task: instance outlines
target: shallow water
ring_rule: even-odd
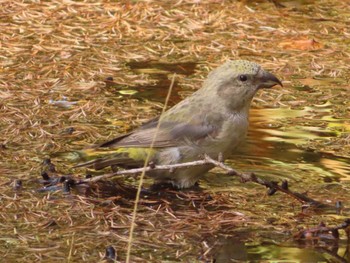
[[[97,262],[103,259],[105,248],[111,245],[116,248],[119,262],[125,262],[135,188],[122,187],[114,181],[75,188],[64,194],[61,183],[54,191],[36,192],[42,187],[41,174],[44,159],[51,157],[56,171],[50,173],[51,178],[63,176],[81,178],[92,171],[76,169],[58,154],[72,151],[111,139],[118,134],[127,132],[159,114],[174,73],[176,77],[169,105],[173,105],[197,90],[210,70],[228,59],[246,59],[255,61],[281,78],[285,86],[259,92],[251,106],[249,138],[226,163],[240,171],[252,171],[264,178],[279,182],[286,179],[292,191],[305,194],[329,207],[302,209],[302,204],[291,197],[279,192],[269,197],[266,188],[252,183],[243,183],[215,169],[200,181],[200,189],[144,195],[138,210],[132,253],[132,262],[227,262],[232,260],[254,262],[349,262],[349,243],[343,230],[336,244],[322,240],[316,244],[302,244],[292,238],[301,229],[311,229],[323,222],[328,226],[337,226],[349,218],[350,134],[349,66],[350,60],[349,1],[179,1],[173,5],[167,2],[145,1],[103,3],[73,2],[68,3],[8,1],[2,3],[0,22],[2,33],[0,39],[0,191],[0,251],[7,262]],[[138,181],[131,177],[118,177],[119,181],[135,187]],[[153,181],[146,179],[145,186],[151,185]],[[335,208],[339,200],[344,207]]]
[[[288,180],[294,190],[301,192],[312,191],[312,198],[335,207],[332,209],[319,210],[315,213],[319,216],[345,218],[350,215],[347,206],[342,211],[342,216],[338,215],[335,205],[336,201],[347,203],[350,197],[347,184],[350,177],[350,156],[341,151],[341,146],[333,142],[343,136],[348,136],[350,129],[350,118],[338,117],[334,111],[335,103],[343,104],[343,100],[323,101],[318,100],[318,95],[308,94],[308,99],[295,107],[286,106],[276,107],[261,107],[253,106],[250,112],[250,127],[247,140],[240,148],[227,162],[242,171],[253,171],[260,175],[277,181]],[[314,247],[292,241],[288,230],[276,230],[272,225],[270,230],[266,230],[266,221],[262,220],[261,227],[241,230],[239,237],[219,239],[213,249],[215,262],[229,262],[233,260],[255,262],[319,262],[323,261],[340,262],[347,262],[347,242],[343,241],[338,244],[324,245]],[[218,174],[209,174],[201,186],[209,192],[231,191],[235,192],[243,186],[239,183],[233,183],[232,179]],[[263,200],[268,208],[262,212],[253,207],[242,206],[239,211],[260,217],[265,213],[272,214],[273,221],[288,220],[277,214],[281,212],[280,200],[270,197]],[[165,87],[158,82],[155,86],[146,90],[139,90],[137,97],[155,99],[160,98]],[[294,219],[298,221],[298,205],[292,202],[290,207],[283,207],[284,213],[291,215],[296,213]],[[317,80],[318,87],[328,88],[345,80]],[[253,202],[261,193],[256,192],[249,197],[244,202]],[[254,186],[250,185],[243,191],[253,191]],[[321,148],[320,145],[331,145],[331,148]],[[175,94],[173,104],[178,97]],[[302,82],[307,82],[302,79],[297,79]],[[176,89],[174,93],[180,92]]]

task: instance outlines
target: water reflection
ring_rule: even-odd
[[[220,239],[217,245],[214,249],[214,262],[222,263],[235,262],[311,262],[349,262],[346,249],[339,248],[337,245],[332,245],[313,248],[301,245],[296,248],[294,243],[287,243],[278,245],[272,242],[264,241],[260,243],[251,243],[242,241],[242,237],[226,237]]]
[[[121,88],[117,85],[114,85],[110,82],[107,83],[107,86],[116,88],[117,91],[122,94],[128,93],[130,95],[134,95],[135,98],[144,99],[148,99],[149,98],[153,101],[159,102],[163,103],[166,96],[169,88],[171,84],[171,77],[168,76],[174,74],[185,76],[193,75],[198,64],[194,62],[169,63],[154,61],[132,61],[127,63],[131,70],[137,73],[149,74],[153,77],[154,83],[149,85],[143,85],[135,86],[131,87]],[[181,94],[182,90],[183,90],[179,84],[179,78],[175,78],[173,86],[173,92],[169,102],[170,106],[175,104],[182,100]]]
[[[350,177],[349,158],[346,156],[337,156],[337,152],[324,151],[317,149],[317,143],[322,142],[338,137],[340,133],[334,130],[335,125],[343,128],[341,134],[350,132],[349,126],[341,119],[332,118],[328,107],[306,107],[300,110],[287,109],[283,108],[263,109],[251,109],[251,128],[249,132],[247,142],[242,148],[240,153],[245,153],[250,159],[259,160],[264,160],[266,165],[270,165],[271,163],[282,162],[284,167],[286,165],[317,172],[321,177],[331,177],[335,179],[346,180],[348,181]],[[324,122],[324,119],[331,120],[330,122]]]
[[[246,246],[242,238],[234,237],[230,237],[226,238],[222,238],[216,248],[215,247],[216,250],[214,254],[214,262],[219,262],[223,263],[237,261],[247,261],[248,259],[248,251]]]

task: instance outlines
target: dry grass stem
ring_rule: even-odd
[[[132,215],[132,220],[131,220],[129,236],[127,251],[126,258],[126,263],[130,262],[131,249],[132,247],[134,230],[135,226],[135,222],[137,214],[137,210],[141,192],[143,184],[143,181],[149,161],[150,161],[151,151],[149,151],[145,159],[144,166],[141,173],[137,190],[134,207]],[[153,136],[151,144],[149,148],[151,150],[152,150],[159,130],[160,125],[162,121],[162,117],[167,107],[173,88],[173,87],[175,80],[176,74],[174,74],[172,78],[164,104],[159,120],[157,124],[156,130]]]

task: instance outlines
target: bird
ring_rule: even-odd
[[[143,167],[148,154],[152,163],[156,165],[170,165],[198,160],[200,156],[206,155],[216,159],[220,155],[223,160],[229,157],[245,139],[249,123],[249,110],[254,95],[261,89],[270,88],[276,85],[283,86],[281,81],[274,75],[265,70],[257,63],[245,60],[229,60],[209,73],[201,88],[163,113],[161,117],[154,118],[134,130],[91,148],[79,151],[79,160],[84,161],[74,166],[91,168],[98,170],[108,167],[134,168]],[[157,170],[147,172],[146,176],[153,178],[156,184],[169,184],[178,189],[190,188],[195,185],[200,178],[214,166],[208,163],[208,165],[188,167],[169,171]],[[156,133],[153,148],[150,148],[155,132]]]

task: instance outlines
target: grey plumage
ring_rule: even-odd
[[[216,159],[220,152],[226,158],[244,140],[248,127],[248,119],[250,104],[255,93],[262,88],[268,88],[282,83],[273,75],[265,71],[256,63],[240,60],[227,62],[210,73],[202,88],[164,113],[161,119],[157,118],[147,123],[135,130],[104,143],[92,149],[81,151],[79,156],[88,161],[77,166],[88,166],[101,169],[107,166],[116,165],[124,167],[137,167],[142,166],[147,154],[151,152],[151,159],[157,164],[172,164],[195,160],[202,154],[207,154]],[[152,172],[147,174],[157,181],[170,182],[179,187],[184,188],[192,186],[212,166],[208,166],[179,169],[173,173],[165,172]],[[153,151],[149,149],[159,121],[160,125],[155,142]]]

